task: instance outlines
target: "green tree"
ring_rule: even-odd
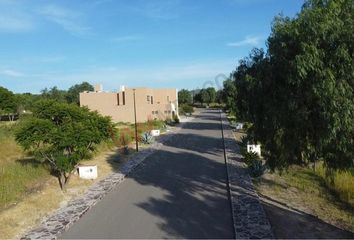
[[[221,93],[222,102],[225,103],[227,109],[229,109],[232,113],[236,113],[236,106],[235,102],[237,91],[236,93],[236,89],[235,82],[230,79],[227,80],[223,82],[223,89]]]
[[[91,112],[86,108],[81,108],[73,104],[68,104],[59,102],[52,100],[42,100],[37,102],[33,108],[33,117],[24,120],[20,125],[16,132],[16,140],[26,151],[30,151],[39,159],[50,164],[51,168],[58,178],[61,189],[65,191],[67,185],[76,166],[81,160],[90,158],[95,150],[97,145],[102,141],[110,139],[113,127],[110,118],[100,116],[97,112]]]
[[[43,98],[55,100],[61,102],[66,102],[66,99],[67,91],[58,89],[55,85],[54,87],[50,88],[49,90],[46,88],[42,90],[41,91],[41,95]]]
[[[206,91],[208,96],[205,102],[208,104],[213,103],[216,101],[216,91],[214,87],[208,87],[210,88],[206,88],[205,91]]]
[[[181,89],[183,90],[178,91],[178,103],[181,104],[191,104],[192,102],[192,97],[191,92],[185,89]]]
[[[87,82],[83,82],[80,84],[73,85],[72,88],[71,86],[67,92],[66,96],[65,96],[68,103],[75,103],[78,105],[80,105],[79,99],[79,95],[81,92],[88,91],[93,91],[94,89],[94,87],[90,84]]]
[[[5,88],[0,86],[0,109],[2,114],[4,114],[8,115],[9,118],[12,122],[17,112],[17,100],[15,96],[12,92]]]
[[[353,166],[354,152],[354,97],[353,92],[354,80],[354,2],[350,0],[308,0],[304,5],[301,12],[293,19],[281,16],[276,17],[272,26],[272,32],[268,40],[268,50],[266,54],[261,50],[254,50],[248,58],[241,61],[237,69],[233,74],[237,95],[235,100],[237,112],[246,120],[254,123],[250,131],[251,135],[262,142],[268,155],[268,163],[273,168],[281,168],[286,167],[290,164],[306,164],[322,158],[329,169],[346,168]]]

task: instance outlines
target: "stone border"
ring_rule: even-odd
[[[168,140],[175,133],[179,132],[179,131],[184,124],[195,118],[191,117],[182,122],[177,128],[168,132],[160,137],[153,143],[151,147],[141,150],[125,163],[118,172],[112,174],[99,181],[89,188],[84,195],[72,200],[65,206],[56,211],[55,213],[43,220],[39,226],[26,233],[21,239],[57,239],[58,235],[59,235],[68,229],[86,213],[91,208],[98,202],[108,193],[125,179],[125,177],[132,173],[134,169],[138,167],[145,159],[157,150],[161,148],[164,142]]]
[[[247,168],[242,159],[244,157],[239,153],[240,150],[233,135],[232,130],[226,117],[225,113],[221,113],[221,123],[223,127],[225,152],[226,157],[228,177],[232,209],[232,215],[234,223],[235,235],[236,239],[265,239],[274,238],[270,224],[262,206],[260,202],[258,194],[256,192]]]

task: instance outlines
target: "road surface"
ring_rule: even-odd
[[[222,139],[218,112],[210,110],[203,112],[193,120],[184,124],[182,130],[165,142],[163,147],[152,154],[144,161],[144,165],[136,170],[70,228],[67,232],[63,233],[59,238],[230,238],[234,238],[231,213],[227,190],[227,178],[224,160]]]

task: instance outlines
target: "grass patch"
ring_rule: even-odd
[[[328,188],[339,197],[340,200],[354,207],[354,170],[353,168],[349,170],[337,170],[330,173],[330,176],[328,176],[328,172],[326,175],[326,170],[322,163],[320,163],[316,165],[316,174],[323,179],[324,182],[327,187]]]
[[[267,173],[260,178],[254,180],[257,190],[260,194],[281,202],[289,207],[297,209],[312,215],[316,216],[322,220],[343,229],[345,229],[354,232],[354,211],[352,207],[347,204],[342,202],[327,186],[323,177],[311,169],[298,166],[291,166],[288,170],[281,173],[277,172],[273,173]]]
[[[21,148],[17,144],[14,138],[13,131],[13,126],[2,124],[0,127],[0,153],[1,151],[0,160],[0,211],[16,203],[24,197],[28,193],[33,191],[33,186],[38,186],[50,176],[49,171],[41,164],[30,158],[25,158],[25,155]]]

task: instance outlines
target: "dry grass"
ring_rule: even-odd
[[[354,232],[354,213],[353,209],[342,202],[335,196],[331,193],[324,183],[323,178],[318,175],[310,169],[296,166],[292,166],[288,171],[281,174],[277,173],[272,174],[268,173],[261,178],[254,181],[258,192],[262,195],[266,196],[282,203],[288,206],[302,211],[315,216],[322,220],[340,228]]]
[[[344,202],[345,202],[354,207],[354,179],[353,168],[352,171],[347,170],[342,171],[336,170],[338,171],[333,171],[332,176],[333,180],[332,182],[330,177],[326,176],[326,170],[322,163],[320,163],[316,165],[316,174],[322,177],[327,187],[335,193]]]

